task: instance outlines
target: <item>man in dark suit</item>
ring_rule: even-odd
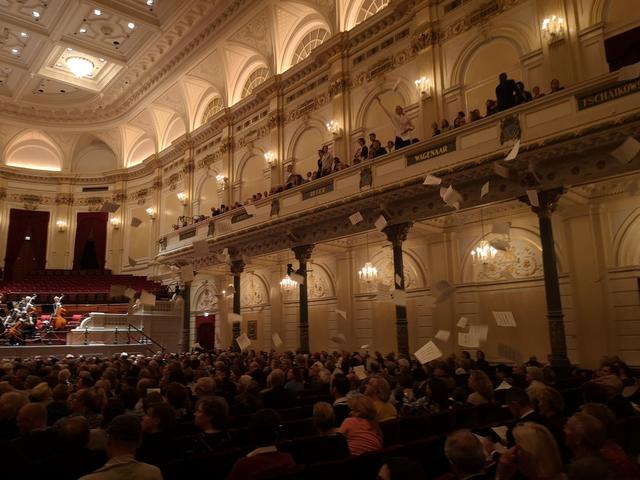
[[[268,388],[260,393],[260,396],[264,407],[269,408],[280,409],[292,407],[294,406],[296,399],[295,393],[284,388],[284,372],[280,369],[274,369],[268,377],[267,382]]]
[[[510,388],[506,397],[506,402],[512,415],[517,422],[509,426],[507,433],[508,446],[511,447],[515,445],[515,443],[512,432],[514,427],[518,424],[527,422],[531,422],[543,424],[544,419],[534,408],[526,391],[518,388]]]
[[[456,479],[488,480],[494,477],[489,475],[485,472],[486,456],[482,445],[478,438],[469,430],[460,430],[448,435],[444,448]]]
[[[501,73],[499,76],[499,83],[495,90],[498,106],[498,110],[501,111],[514,107],[516,104],[516,99],[517,89],[516,82],[512,79],[508,79],[507,73]]]
[[[332,380],[331,393],[334,399],[333,408],[337,427],[340,426],[345,419],[349,416],[350,412],[347,396],[351,388],[351,381],[343,374],[336,374]]]

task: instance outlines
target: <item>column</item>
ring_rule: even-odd
[[[547,308],[548,325],[551,347],[551,366],[563,368],[570,365],[567,355],[566,341],[558,273],[555,252],[555,246],[551,218],[560,197],[563,192],[562,188],[538,192],[539,206],[532,206],[532,211],[538,215],[543,261],[544,279]]]
[[[190,340],[191,320],[191,313],[190,309],[191,297],[191,282],[185,282],[184,287],[182,291],[183,301],[183,313],[182,326],[183,330],[182,341],[182,348],[184,352],[188,352],[190,350],[191,338]]]
[[[304,278],[303,282],[299,283],[299,316],[300,344],[299,350],[303,353],[309,353],[309,332],[308,309],[307,274],[307,265],[314,247],[314,245],[300,245],[292,248],[299,265],[298,274]]]
[[[231,271],[233,275],[233,285],[234,289],[233,302],[233,313],[239,315],[241,307],[240,303],[241,287],[241,275],[244,269],[245,265],[244,261],[241,259],[236,259],[231,261]],[[232,345],[236,338],[241,334],[241,322],[234,321],[232,325],[232,337],[233,335]]]
[[[384,228],[383,231],[392,244],[393,250],[394,276],[394,284],[396,290],[404,290],[403,255],[402,248],[402,244],[406,239],[412,223],[400,223],[402,224],[391,225]],[[408,355],[409,353],[408,331],[407,310],[405,305],[396,305],[396,321],[397,343],[397,349],[399,354]]]

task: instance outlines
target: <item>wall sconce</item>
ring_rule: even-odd
[[[156,212],[154,208],[153,207],[149,207],[145,210],[151,220],[154,220],[156,216]]]
[[[67,228],[67,224],[65,221],[61,220],[60,220],[56,222],[57,227],[59,232],[65,232]]]
[[[337,121],[336,120],[332,120],[326,124],[326,127],[328,131],[334,135],[338,135],[340,132],[340,127]]]
[[[187,204],[187,194],[184,192],[179,192],[178,194],[177,192],[177,197],[181,204],[184,206]]]
[[[425,96],[426,97],[430,97],[431,95],[431,81],[427,78],[423,76],[423,77],[420,78],[414,81],[415,86],[419,93],[420,94]]]
[[[110,222],[114,229],[116,229],[116,230],[120,228],[121,222],[119,218],[113,217],[110,220]]]
[[[276,165],[276,158],[274,153],[270,151],[269,151],[264,154],[265,161],[270,168],[274,168]]]
[[[564,20],[561,18],[554,15],[544,19],[541,26],[542,31],[544,35],[547,39],[549,44],[551,44],[564,38],[564,34],[565,30],[564,25]]]

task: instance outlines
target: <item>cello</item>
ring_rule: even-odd
[[[56,299],[54,317],[52,320],[53,328],[55,330],[63,330],[66,326],[67,322],[64,316],[67,313],[65,308],[61,306],[61,301],[64,295],[54,298],[54,302]]]

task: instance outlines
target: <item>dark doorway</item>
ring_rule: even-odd
[[[49,212],[42,212],[18,209],[11,209],[10,213],[8,237],[5,260],[5,280],[20,279],[30,276],[37,270],[44,270],[46,266],[46,255],[49,219]]]
[[[106,240],[108,216],[108,212],[85,212],[77,214],[77,223],[75,244],[73,270],[100,270],[104,269],[106,253]]]
[[[640,62],[640,27],[635,28],[621,33],[605,40],[605,48],[606,56],[610,71],[615,71],[625,66]]]
[[[214,349],[215,345],[215,315],[210,315],[206,316],[202,315],[196,317],[196,340],[205,351],[210,351]]]

